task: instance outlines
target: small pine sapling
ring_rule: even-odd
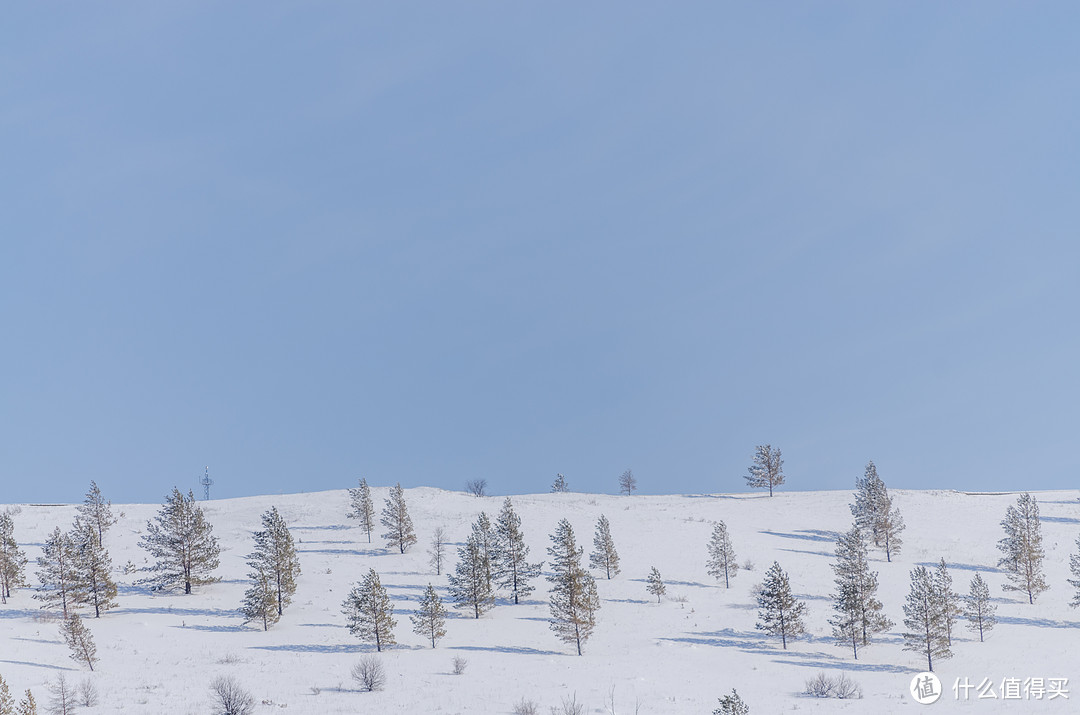
[[[984,635],[996,625],[996,605],[991,602],[988,585],[977,572],[970,584],[969,593],[965,598],[964,618],[968,621],[967,626],[969,630],[979,632],[980,642],[984,642]]]
[[[723,578],[725,588],[730,588],[730,579],[735,576],[739,568],[734,550],[724,521],[719,521],[715,526],[708,547],[707,572],[718,579]]]
[[[960,595],[952,590],[952,578],[948,571],[944,558],[942,557],[932,577],[933,585],[946,635],[947,644],[951,647],[951,633],[957,619],[961,612],[960,601]]]
[[[755,627],[771,635],[780,635],[785,651],[788,639],[795,639],[805,634],[806,630],[803,620],[806,604],[796,598],[792,593],[788,576],[775,561],[765,575],[765,579],[758,589],[759,620]]]
[[[441,575],[444,563],[447,540],[446,534],[444,528],[440,526],[435,529],[432,536],[428,552],[429,558],[429,563],[436,571],[436,575]]]
[[[569,491],[568,484],[564,476],[560,472],[556,477],[553,483],[550,491],[553,493],[563,493]]]
[[[719,698],[720,707],[713,711],[713,715],[749,715],[750,711],[749,707],[741,698],[734,688],[731,695]]]
[[[25,696],[19,703],[15,710],[15,715],[38,715],[38,711],[35,699],[31,691],[28,688],[25,692]]]
[[[79,579],[75,561],[75,550],[70,535],[56,527],[46,539],[43,548],[43,554],[36,560],[39,568],[37,574],[40,584],[38,591],[33,597],[42,602],[42,608],[60,606],[64,620],[68,618],[70,610],[77,604],[76,593]]]
[[[404,496],[404,491],[399,482],[391,489],[388,497],[385,501],[384,508],[381,514],[381,524],[388,530],[382,535],[387,542],[387,548],[398,548],[400,553],[404,554],[409,547],[417,542],[412,520],[408,512]]]
[[[13,715],[15,704],[14,700],[11,695],[9,687],[1,675],[0,677],[0,715]]]
[[[375,526],[374,505],[366,478],[361,478],[358,487],[349,489],[350,507],[346,517],[357,519],[362,530],[366,533],[368,542],[371,543],[371,536]]]
[[[608,580],[620,573],[619,562],[619,556],[615,547],[610,528],[610,524],[606,516],[601,515],[597,523],[593,543],[595,548],[590,554],[590,567],[605,571]]]
[[[647,578],[647,592],[657,597],[657,602],[660,603],[661,597],[667,592],[659,571],[653,566]]]
[[[61,632],[65,642],[71,651],[70,656],[74,661],[86,663],[92,672],[94,668],[94,664],[97,660],[96,655],[96,648],[91,633],[77,613],[72,613],[69,618],[65,620],[61,628]]]
[[[429,584],[425,593],[421,600],[419,609],[410,618],[413,624],[413,632],[431,641],[432,648],[436,647],[437,641],[446,635],[445,624],[446,613],[441,600],[433,586]]]

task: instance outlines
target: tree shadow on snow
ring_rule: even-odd
[[[495,646],[488,647],[482,646],[450,646],[449,650],[479,651],[499,653],[507,653],[527,655],[561,656],[567,653],[561,652],[537,649],[525,647]]]
[[[600,599],[604,602],[626,603],[635,604],[647,604],[653,602],[649,599],[634,599],[630,598],[624,599],[609,598]]]
[[[954,563],[946,561],[947,568],[965,571],[992,573],[1003,573],[1002,569],[995,567],[982,565],[961,563]],[[940,561],[936,562],[917,562],[916,565],[923,566],[931,570],[940,566]]]
[[[835,557],[835,553],[833,553],[822,551],[815,551],[796,549],[783,548],[778,550],[787,552],[821,556],[831,558]]]
[[[799,666],[819,669],[823,668],[846,671],[894,673],[900,674],[920,672],[918,668],[906,667],[888,664],[878,664],[866,663],[850,659],[842,659],[820,654],[803,654],[791,652],[790,655],[806,656],[801,660],[772,659],[774,663]]]
[[[340,653],[359,653],[376,652],[375,645],[357,644],[333,644],[329,645],[311,644],[292,644],[257,646],[249,646],[250,649],[286,652],[335,654]]]
[[[310,553],[328,555],[368,556],[381,555],[386,550],[365,550],[337,548],[327,548],[323,549],[297,549],[297,553]]]
[[[793,532],[777,532],[770,530],[761,530],[759,533],[785,538],[810,541],[835,543],[839,536],[839,532],[819,530],[796,530]]]
[[[184,630],[191,630],[207,632],[235,632],[252,631],[256,630],[254,626],[238,625],[225,626],[190,624],[185,624],[180,626],[170,626],[173,628]],[[262,630],[261,627],[257,630]]]
[[[357,525],[333,524],[331,525],[297,526],[290,526],[290,531],[321,530],[345,530],[353,528],[358,528],[360,527]]]
[[[74,671],[77,669],[68,667],[42,663],[38,663],[26,661],[8,660],[0,660],[0,663],[19,665],[65,671]]]
[[[1076,622],[1056,620],[1043,618],[1028,618],[998,615],[996,618],[999,624],[1021,625],[1054,628],[1080,628],[1080,623]]]
[[[1080,519],[1068,517],[1040,516],[1040,521],[1073,524],[1080,524]]]
[[[31,619],[36,616],[42,615],[44,611],[29,609],[14,609],[0,608],[0,619],[5,619],[26,618]]]
[[[110,613],[114,615],[131,614],[166,615],[236,618],[242,618],[242,614],[235,610],[215,609],[200,609],[167,607],[149,608],[132,608],[127,607],[114,609]]]

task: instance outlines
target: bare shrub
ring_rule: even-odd
[[[217,663],[222,665],[235,664],[242,662],[241,658],[234,653],[227,653],[218,659]]]
[[[514,706],[513,715],[539,715],[539,705],[534,701],[523,698]]]
[[[383,689],[386,680],[385,671],[381,659],[373,655],[365,655],[352,667],[351,676],[361,687],[365,692],[371,692]]]
[[[255,708],[255,701],[253,696],[242,688],[232,677],[220,676],[211,683],[210,688],[216,700],[215,711],[221,715],[251,715]]]
[[[49,683],[48,688],[50,699],[47,712],[57,715],[70,715],[75,712],[77,705],[77,697],[76,688],[69,684],[63,672],[58,672],[53,682]]]
[[[829,676],[823,672],[819,672],[816,676],[806,681],[805,693],[812,696],[822,698],[834,697],[840,699],[860,699],[862,695],[861,687],[843,673],[838,676]]]
[[[576,693],[568,697],[563,697],[561,704],[560,715],[581,715],[585,712],[583,704],[577,702]]]
[[[754,562],[750,559],[746,559],[743,564],[741,568],[748,572],[752,572],[754,569]]]
[[[79,704],[85,707],[93,707],[97,705],[99,700],[98,690],[93,682],[88,678],[82,681],[77,689],[77,700]]]
[[[468,664],[468,660],[460,656],[455,656],[452,660],[453,675],[460,675],[464,673]]]
[[[476,497],[482,497],[486,495],[486,491],[487,483],[486,479],[474,479],[466,482],[466,491]]]

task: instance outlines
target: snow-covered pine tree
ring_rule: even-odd
[[[632,470],[628,469],[619,476],[619,483],[620,493],[629,496],[637,489],[637,481],[633,474]]]
[[[401,554],[405,553],[407,549],[417,541],[412,521],[407,509],[403,490],[399,482],[391,489],[381,514],[381,523],[388,531],[382,535],[387,542],[387,548],[398,548]]]
[[[1070,555],[1070,571],[1074,578],[1066,580],[1075,590],[1073,598],[1069,605],[1072,607],[1080,606],[1080,537],[1078,537],[1076,542],[1078,549],[1078,553]]]
[[[867,466],[863,477],[856,481],[855,502],[849,506],[856,523],[867,537],[877,546],[885,550],[887,561],[891,561],[891,556],[899,554],[902,543],[901,533],[905,526],[899,509],[893,505],[884,481],[879,476],[874,463],[870,461]]]
[[[739,567],[733,547],[724,521],[719,521],[714,527],[708,547],[707,573],[718,579],[723,578],[726,589],[730,587],[730,578],[734,578]]]
[[[867,540],[857,524],[838,538],[836,548],[836,563],[832,565],[835,577],[836,592],[833,597],[835,614],[829,622],[833,627],[833,635],[838,645],[853,647],[853,657],[857,660],[859,647],[870,645],[872,635],[886,630],[894,624],[882,614],[882,603],[876,597],[878,583],[877,574],[869,569]]]
[[[595,580],[580,564],[584,549],[577,546],[573,530],[566,518],[560,520],[555,533],[550,537],[553,544],[547,549],[551,558],[552,574],[547,577],[552,584],[549,612],[551,617],[549,626],[563,642],[576,644],[578,655],[582,655],[582,645],[591,635],[595,627],[595,615],[600,606]]]
[[[998,543],[998,549],[1005,554],[997,564],[1005,568],[1010,583],[1003,584],[1003,590],[1025,592],[1029,597],[1029,603],[1033,603],[1036,597],[1048,588],[1043,571],[1044,550],[1042,544],[1041,525],[1038,506],[1034,498],[1027,492],[1019,497],[1015,506],[1009,506],[1005,518],[1001,523],[1006,535]]]
[[[647,579],[647,592],[657,597],[657,602],[660,603],[662,595],[666,594],[666,587],[659,572],[656,567],[652,567]]]
[[[984,642],[984,634],[996,625],[996,605],[991,602],[988,585],[977,572],[970,584],[969,593],[964,600],[964,617],[968,622],[967,626],[969,630],[976,631],[980,634],[980,642]]]
[[[442,568],[445,557],[445,553],[447,541],[445,530],[443,527],[437,527],[433,533],[428,552],[429,556],[429,564],[436,569],[436,575],[441,575]]]
[[[74,597],[77,602],[93,608],[95,618],[100,617],[101,613],[116,606],[117,586],[111,575],[112,565],[111,559],[100,538],[98,524],[87,521],[81,515],[76,518],[71,535],[76,576]]]
[[[10,692],[9,686],[0,675],[0,715],[13,715],[15,704]]]
[[[479,546],[488,589],[493,590],[495,570],[495,559],[496,555],[495,536],[490,518],[482,511],[472,526],[472,534],[475,538]]]
[[[960,595],[952,590],[952,578],[948,571],[944,558],[942,557],[932,576],[933,585],[946,635],[947,644],[951,647],[951,633],[958,616],[961,614]]]
[[[553,493],[561,493],[569,491],[568,484],[564,476],[560,472],[556,477],[553,483],[550,491]]]
[[[76,711],[77,705],[75,688],[69,685],[63,671],[56,672],[54,681],[49,684],[50,701],[47,708],[48,715],[73,715]]]
[[[529,547],[525,543],[521,528],[521,520],[513,507],[511,499],[507,497],[497,518],[494,529],[495,539],[495,571],[498,575],[498,585],[512,593],[515,605],[520,602],[520,598],[527,597],[535,588],[530,582],[539,575],[542,563],[528,564]]]
[[[421,600],[419,609],[409,617],[413,624],[413,632],[431,641],[432,647],[435,648],[437,641],[446,635],[445,624],[446,613],[441,600],[433,586],[429,584]]]
[[[475,530],[458,550],[459,559],[454,574],[448,574],[450,597],[456,608],[472,608],[477,619],[494,606],[494,597],[482,545]]]
[[[13,588],[25,585],[25,566],[28,561],[23,551],[19,548],[14,536],[14,521],[11,513],[3,510],[0,514],[0,603],[6,604]]]
[[[904,624],[909,631],[902,634],[905,642],[904,649],[924,654],[927,658],[928,671],[933,672],[934,659],[946,659],[952,657],[946,633],[946,627],[931,573],[923,566],[917,566],[911,573],[911,586],[904,609],[905,616]]]
[[[786,649],[787,639],[794,640],[806,633],[803,618],[805,611],[805,603],[796,599],[792,593],[788,576],[776,561],[774,563],[765,574],[764,582],[759,586],[757,598],[759,609],[759,620],[756,624],[756,628],[769,634],[781,636],[783,648]]]
[[[147,522],[147,533],[140,540],[140,546],[148,551],[156,560],[151,570],[155,574],[141,581],[156,590],[183,585],[185,594],[191,594],[193,586],[212,584],[220,579],[211,575],[219,565],[220,548],[209,523],[190,490],[186,496],[174,487],[155,519]]]
[[[382,647],[396,644],[392,631],[397,622],[393,617],[393,607],[387,593],[374,569],[370,569],[368,574],[361,583],[355,585],[343,604],[344,612],[347,617],[349,632],[363,641],[375,643],[377,651],[381,652]]]
[[[274,599],[278,616],[282,615],[285,607],[289,605],[296,590],[296,579],[301,573],[299,560],[292,537],[286,522],[274,506],[262,515],[262,530],[254,533],[255,550],[247,556],[248,564],[254,570],[249,576],[258,581],[257,572],[265,572],[270,579],[276,592]]]
[[[589,557],[590,567],[605,571],[608,580],[620,573],[619,559],[610,530],[610,525],[606,516],[601,515],[598,520],[593,542],[594,548]]]
[[[748,485],[753,488],[769,488],[769,497],[773,496],[773,489],[785,483],[785,476],[782,470],[783,462],[780,449],[773,450],[770,445],[757,445],[753,465],[747,469],[749,473],[746,477]]]
[[[713,715],[749,715],[750,711],[749,706],[743,701],[734,688],[731,695],[719,698],[720,707],[713,711]]]
[[[279,607],[277,587],[273,576],[264,563],[257,561],[248,562],[255,569],[247,575],[253,581],[245,593],[242,604],[239,610],[244,617],[244,623],[261,622],[265,631],[280,620],[281,613]]]
[[[65,621],[77,602],[78,575],[73,546],[70,535],[56,527],[44,543],[42,556],[37,559],[39,587],[33,597],[42,602],[42,608],[60,606]]]
[[[15,715],[38,715],[38,712],[35,700],[31,691],[28,688],[25,692],[25,696],[20,702],[15,711]]]
[[[91,481],[90,488],[85,496],[83,504],[77,507],[79,516],[84,523],[92,525],[99,545],[103,543],[104,535],[111,526],[117,523],[117,519],[113,515],[111,509],[111,502],[105,500],[98,486],[95,481]]]
[[[361,529],[366,533],[369,543],[371,543],[371,535],[375,527],[374,505],[366,478],[361,478],[358,487],[349,489],[350,507],[346,517],[358,519]]]
[[[61,628],[61,632],[65,642],[71,651],[70,658],[78,662],[85,662],[92,672],[96,661],[96,648],[90,632],[77,613],[72,613],[64,622]]]

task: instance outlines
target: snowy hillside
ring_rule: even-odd
[[[450,565],[480,510],[496,516],[504,499],[422,488],[404,492],[420,541],[404,555],[386,550],[377,530],[371,545],[353,521],[345,518],[349,498],[344,491],[207,501],[204,509],[223,547],[218,584],[197,588],[195,593],[152,595],[121,572],[125,562],[148,565],[137,540],[161,505],[113,505],[125,515],[106,537],[120,584],[119,606],[99,619],[88,618],[101,661],[92,675],[70,659],[56,620],[45,619],[30,589],[19,589],[0,611],[3,632],[0,673],[17,694],[31,687],[41,704],[47,701],[47,684],[60,669],[75,683],[91,676],[101,692],[101,704],[83,713],[211,713],[208,683],[219,674],[231,674],[257,697],[256,713],[509,713],[522,697],[538,701],[543,713],[573,693],[589,713],[606,712],[612,692],[616,713],[711,713],[719,698],[736,687],[755,715],[786,712],[913,713],[922,709],[907,693],[910,678],[925,667],[925,657],[902,649],[903,618],[911,568],[947,559],[957,592],[965,593],[976,570],[986,579],[998,608],[998,625],[982,644],[960,623],[953,658],[935,665],[947,693],[934,707],[942,711],[1070,712],[1080,705],[1079,612],[1069,607],[1068,560],[1080,531],[1080,503],[1075,492],[1039,492],[1049,589],[1031,606],[1024,595],[1002,592],[1005,575],[996,567],[1002,517],[1017,495],[970,495],[947,491],[891,492],[907,523],[902,553],[888,564],[879,550],[870,550],[887,616],[897,624],[854,659],[830,637],[833,550],[838,533],[849,529],[851,492],[808,492],[767,495],[612,496],[571,493],[513,496],[534,561],[546,560],[549,537],[560,518],[568,518],[588,553],[598,516],[607,515],[622,562],[622,574],[597,581],[601,603],[596,630],[580,658],[548,629],[547,581],[521,606],[501,601],[479,621],[456,609],[436,650],[412,632],[408,617],[429,582],[446,594],[447,576],[433,576],[426,551],[433,529],[444,526],[451,542]],[[293,604],[270,632],[244,625],[236,610],[247,584],[245,558],[262,512],[275,505],[288,521],[304,569]],[[360,655],[374,650],[348,633],[341,605],[348,591],[370,567],[376,569],[395,604],[397,646],[381,654],[389,675],[385,691],[361,693],[348,674]],[[793,590],[807,603],[809,636],[781,648],[780,640],[756,631],[755,587],[775,559],[789,573]],[[75,507],[22,505],[15,519],[17,540],[27,553],[31,583],[44,538],[55,527],[69,528]],[[705,572],[706,546],[715,520],[725,520],[740,564],[751,559],[753,571],[740,571],[727,591]],[[1002,702],[999,685],[1004,677],[1071,678],[1069,699]],[[822,700],[802,695],[805,681],[821,671],[849,674],[864,690],[863,700]],[[953,701],[952,683],[961,678],[994,680],[996,700]],[[646,576],[655,565],[668,587],[660,604],[646,592]],[[453,656],[469,660],[464,674],[452,675]],[[389,489],[372,488],[378,510]]]

